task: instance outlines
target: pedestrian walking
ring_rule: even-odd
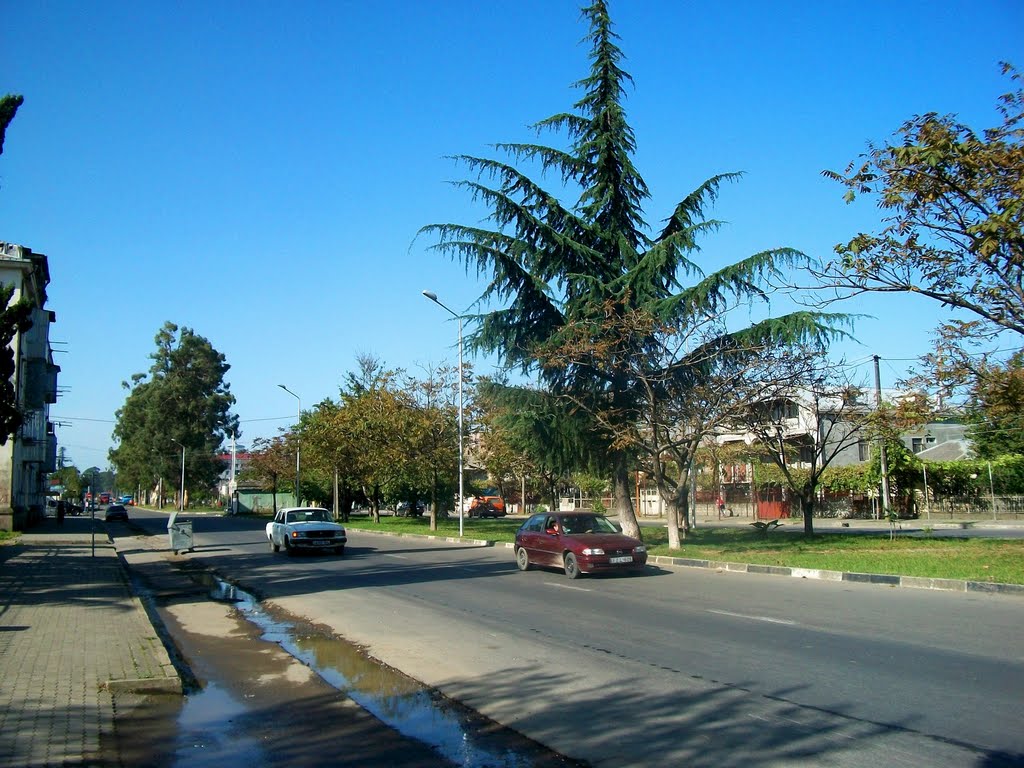
[[[717,505],[718,515],[719,519],[722,519],[725,508],[725,501],[722,495],[720,494],[717,499]]]

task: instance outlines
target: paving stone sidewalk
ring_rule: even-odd
[[[181,693],[181,680],[138,598],[132,593],[124,567],[102,524],[86,518],[67,518],[61,526],[51,519],[23,534],[18,543],[0,547],[0,768],[61,765],[107,765],[115,754],[114,715],[118,693]]]

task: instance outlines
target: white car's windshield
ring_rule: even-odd
[[[325,510],[316,509],[312,510],[299,510],[286,513],[286,523],[293,523],[310,521],[321,522],[330,522],[330,514]]]

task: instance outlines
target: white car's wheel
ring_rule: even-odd
[[[270,542],[273,552],[275,552],[276,553],[280,551],[280,546],[274,542],[272,538],[271,537]]]

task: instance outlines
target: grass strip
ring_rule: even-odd
[[[645,527],[641,530],[650,554],[685,558],[851,572],[965,580],[996,583],[1024,584],[1024,539],[931,537],[927,534],[898,534],[893,540],[886,534],[869,534],[854,531],[818,534],[808,538],[801,532],[780,530],[764,535],[752,529],[703,527],[690,532],[680,549],[669,549],[665,527]],[[379,525],[367,516],[356,515],[346,524],[352,528],[361,528],[397,534],[406,533],[458,537],[459,525],[458,518],[439,519],[436,531],[430,531],[428,518],[382,517]],[[463,537],[498,542],[512,542],[521,519],[463,519]]]

